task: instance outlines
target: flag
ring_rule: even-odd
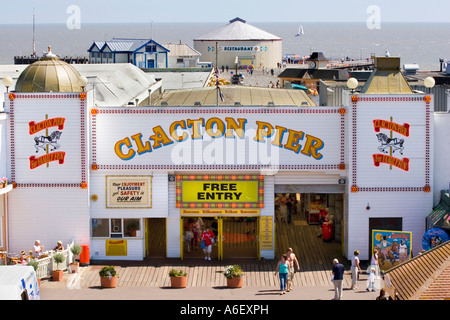
[[[219,86],[217,86],[217,88],[219,92],[219,96],[222,102],[224,102],[224,96]]]

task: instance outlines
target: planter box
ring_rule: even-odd
[[[106,276],[100,276],[101,283],[101,287],[106,288],[115,288],[117,285],[117,276],[110,277]]]
[[[187,287],[187,276],[182,276],[178,277],[170,277],[171,283],[171,287],[176,288],[183,288]]]
[[[52,277],[53,281],[62,281],[63,277],[63,275],[64,271],[62,270],[53,270],[52,273]]]
[[[227,287],[234,288],[241,288],[243,285],[244,278],[242,277],[236,278],[238,277],[233,277],[235,278],[227,278]]]
[[[76,263],[72,263],[69,265],[70,273],[78,273],[79,271],[79,264],[77,261]]]

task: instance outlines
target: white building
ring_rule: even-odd
[[[441,191],[434,189],[434,176],[443,164],[435,165],[436,154],[442,149],[434,147],[435,135],[431,95],[413,93],[398,73],[400,63],[392,57],[377,60],[375,72],[362,92],[349,94],[346,106],[329,107],[271,106],[263,100],[260,105],[172,106],[133,107],[91,104],[81,88],[74,88],[75,92],[12,92],[7,96],[2,145],[7,154],[5,167],[8,177],[15,187],[9,194],[7,207],[9,251],[19,251],[38,239],[51,245],[58,240],[68,241],[73,238],[91,247],[91,259],[108,260],[141,260],[156,253],[179,259],[185,257],[184,225],[191,218],[201,217],[208,225],[217,217],[218,245],[215,258],[242,256],[273,259],[275,254],[276,219],[275,215],[276,193],[301,193],[303,206],[310,222],[317,219],[321,211],[327,209],[333,217],[335,240],[341,241],[346,256],[351,256],[354,249],[360,250],[362,260],[369,259],[373,246],[372,231],[379,229],[410,233],[410,246],[415,255],[421,250],[420,241],[425,231],[425,218],[433,206],[433,195]],[[244,228],[244,224],[258,231],[251,246],[235,248],[224,242],[232,236],[223,232],[231,227]],[[62,132],[58,139],[48,140],[56,131]],[[236,218],[243,218],[246,222],[236,223]]]
[[[199,62],[201,55],[198,51],[194,49],[190,46],[186,44],[178,43],[180,44],[167,43],[163,45],[168,51],[168,68],[196,68],[200,66]]]
[[[239,18],[235,18],[228,24],[219,29],[194,39],[194,48],[202,54],[202,61],[212,61],[214,66],[219,68],[228,66],[231,69],[235,69],[237,64],[241,67],[253,66],[255,68],[276,68],[278,64],[282,62],[282,39],[279,37],[248,24],[245,20]]]

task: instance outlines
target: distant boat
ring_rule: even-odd
[[[304,35],[304,31],[302,25],[299,26],[299,30],[298,33],[294,36],[298,37]]]

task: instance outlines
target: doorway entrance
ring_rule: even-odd
[[[292,191],[294,192],[279,193],[275,193],[275,230],[276,242],[275,255],[277,259],[281,254],[286,253],[288,248],[293,248],[295,252],[301,256],[304,261],[308,261],[312,264],[317,263],[324,263],[325,259],[321,256],[326,252],[333,252],[337,255],[343,251],[341,241],[343,237],[342,233],[344,221],[344,194],[336,193],[303,193]],[[325,236],[322,227],[324,222],[330,223]]]
[[[166,236],[166,218],[145,218],[146,224],[146,257],[166,257],[167,253]]]
[[[205,255],[201,246],[201,234],[205,229],[207,225],[215,235],[215,240],[212,247],[211,258],[220,260],[225,257],[229,258],[240,257],[258,257],[259,247],[259,217],[181,217],[182,235],[181,248],[182,258],[204,258]]]
[[[223,218],[223,227],[222,231],[223,239],[223,256],[229,258],[244,257],[249,258],[258,257],[259,241],[259,225],[257,217],[229,217],[227,218]]]

